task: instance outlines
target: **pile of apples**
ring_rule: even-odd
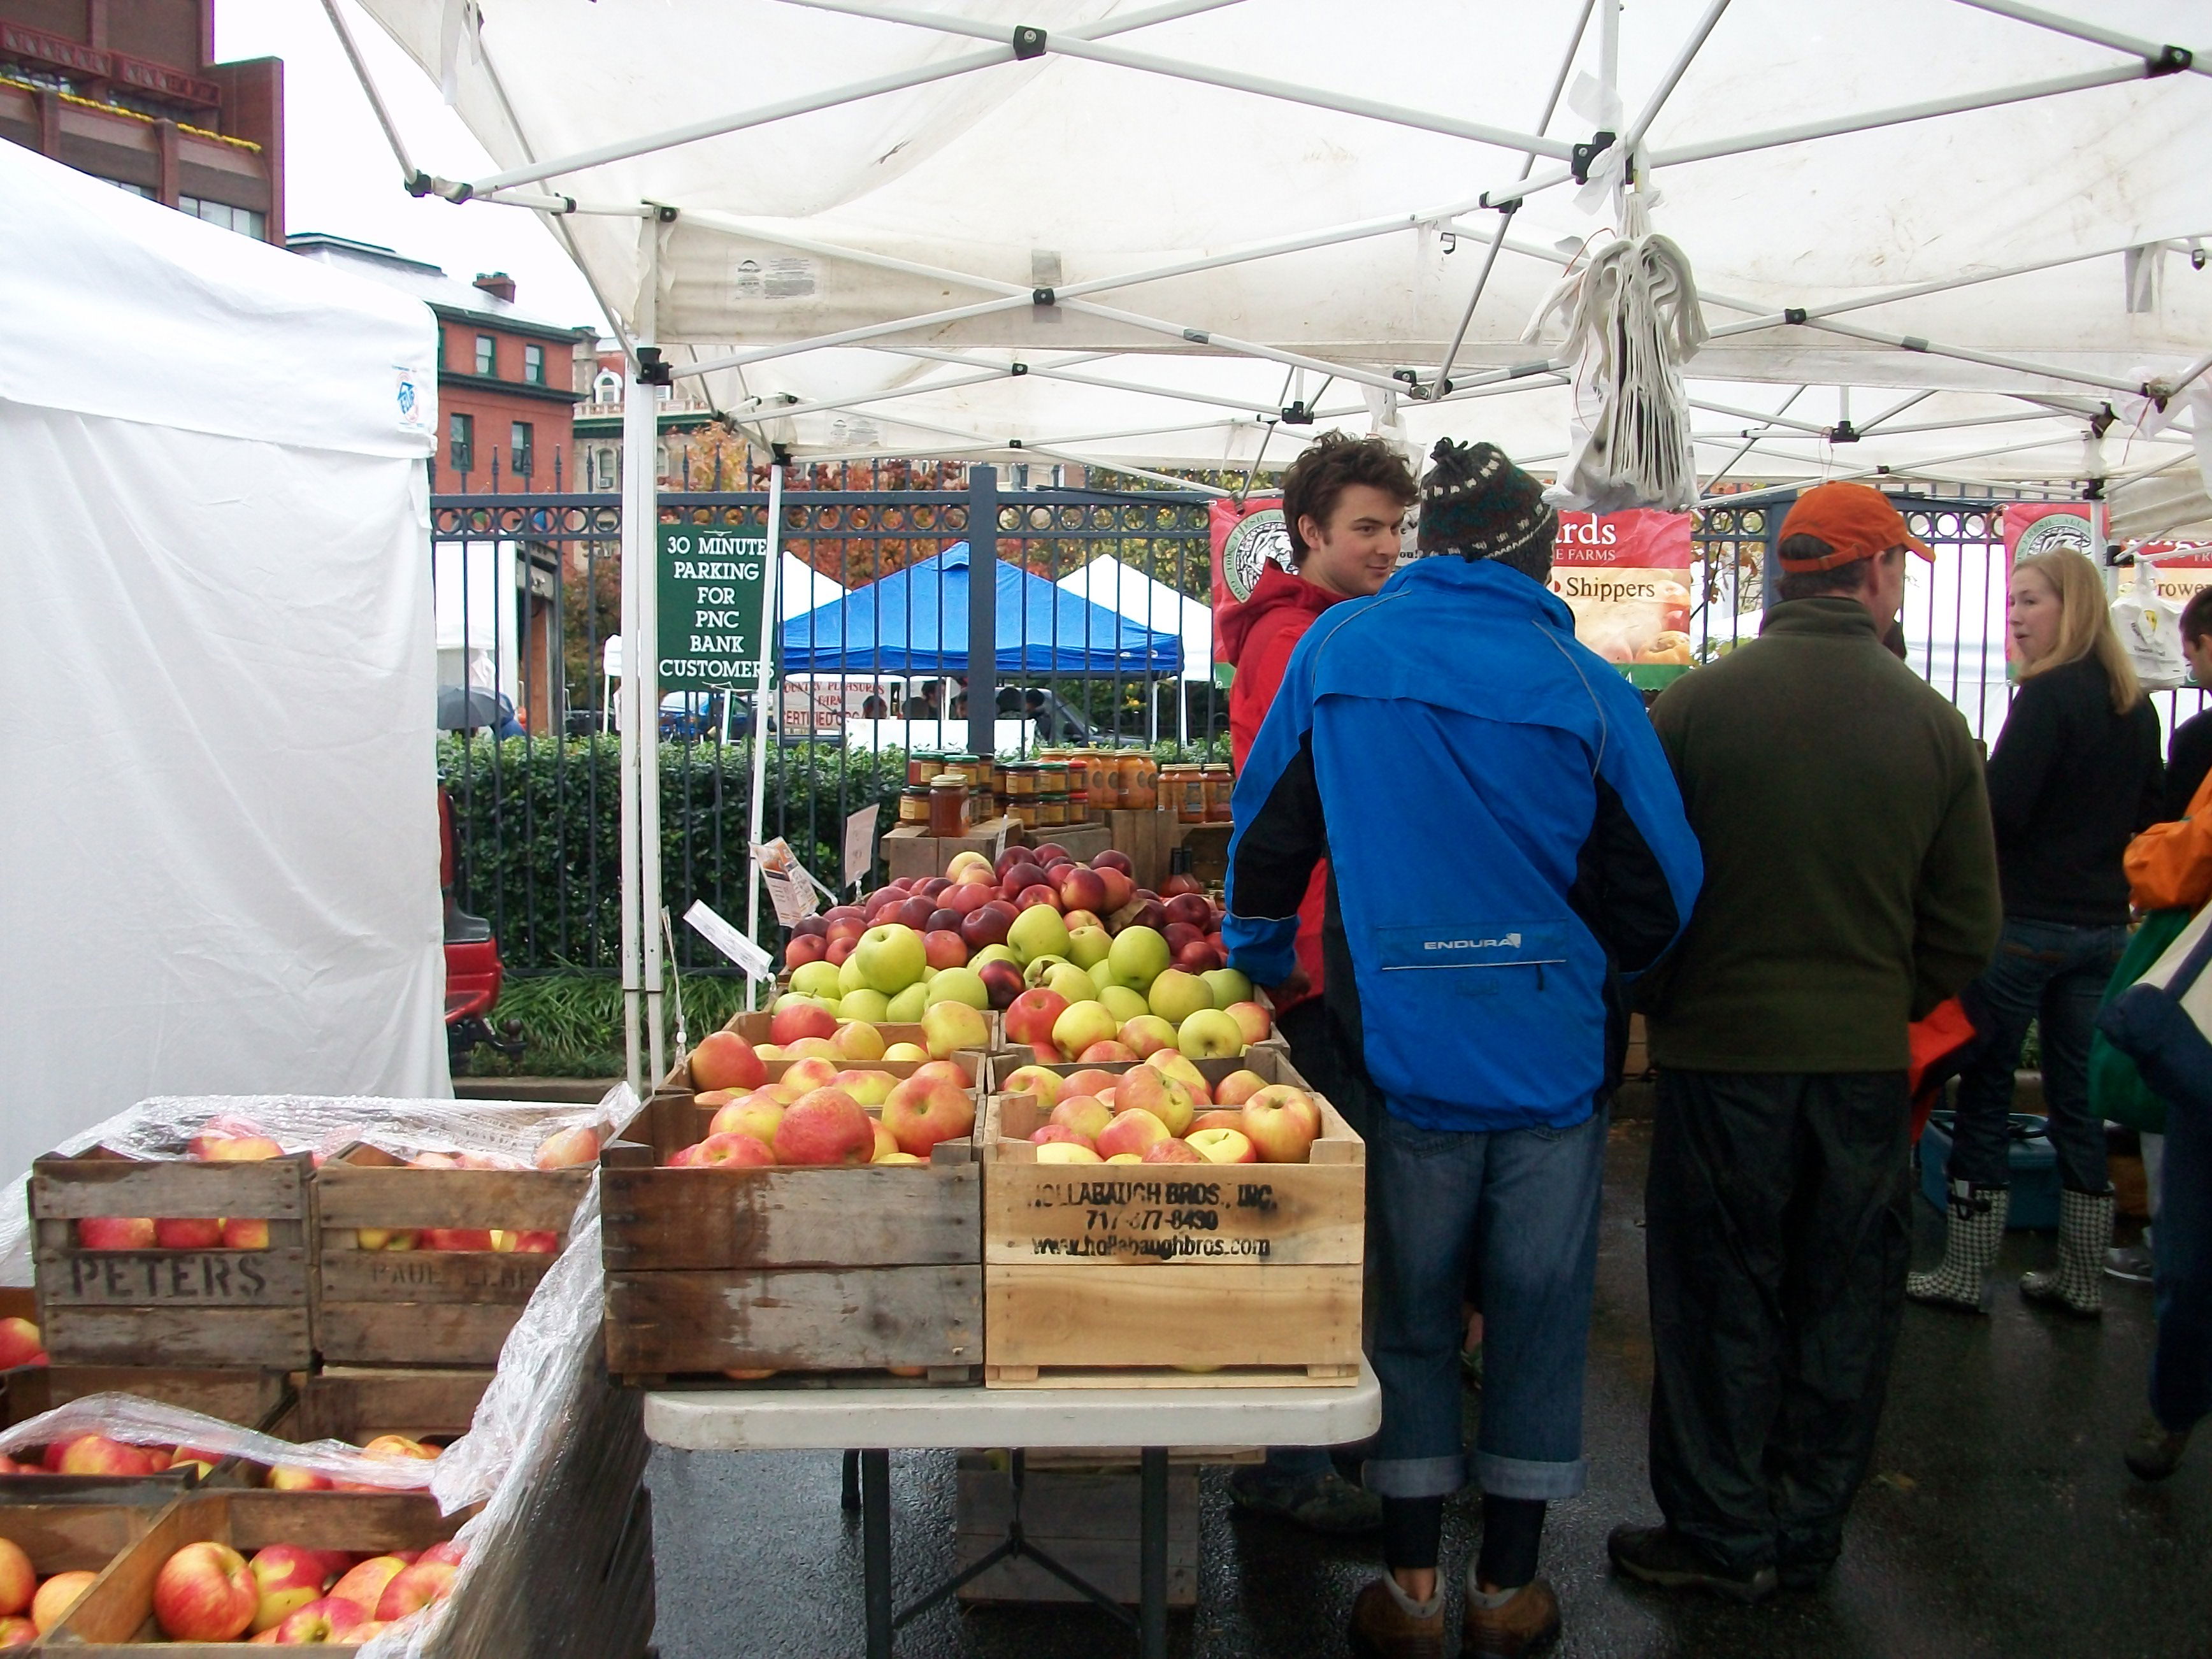
[[[1003,1081],[1005,1093],[1029,1093],[1050,1109],[1048,1121],[1030,1134],[1040,1164],[1306,1164],[1323,1127],[1321,1109],[1312,1095],[1287,1085],[1272,1084],[1248,1068],[1233,1073],[1212,1091],[1187,1056],[1162,1048],[1121,1073],[1090,1068],[1064,1076],[1042,1065],[1023,1066]]]
[[[269,1489],[284,1491],[333,1491],[362,1492],[388,1492],[393,1489],[379,1484],[338,1480],[313,1469],[297,1466],[276,1465],[269,1469],[264,1483]],[[384,1434],[373,1438],[362,1448],[365,1456],[389,1461],[405,1460],[434,1461],[441,1455],[441,1448],[398,1434]]]
[[[356,1230],[356,1247],[362,1250],[548,1254],[558,1251],[561,1235],[556,1231],[468,1228],[365,1229]],[[597,1130],[586,1125],[559,1130],[542,1142],[535,1152],[532,1168],[550,1170],[593,1164],[599,1157],[602,1144]],[[407,1160],[405,1167],[441,1170],[509,1170],[522,1167],[514,1162],[475,1152],[447,1153],[424,1151]]]
[[[185,1545],[170,1555],[155,1577],[152,1598],[155,1618],[167,1638],[176,1642],[227,1643],[251,1635],[254,1644],[293,1645],[365,1643],[389,1625],[447,1596],[466,1548],[452,1540],[419,1552],[397,1551],[371,1555],[281,1544],[264,1547],[249,1560],[225,1543],[204,1540]]]
[[[39,1454],[39,1462],[21,1462],[0,1455],[0,1474],[57,1474],[144,1477],[174,1468],[198,1467],[203,1478],[210,1474],[224,1454],[182,1447],[134,1445],[94,1433],[49,1443]]]
[[[836,1027],[831,1034],[794,1037],[770,1058],[793,1055],[778,1081],[769,1083],[763,1052],[734,1032],[719,1032],[702,1041],[690,1060],[694,1085],[714,1085],[694,1096],[697,1104],[715,1109],[707,1137],[669,1158],[667,1167],[766,1167],[773,1165],[919,1164],[927,1162],[935,1144],[968,1135],[975,1120],[972,1074],[948,1053],[934,1059],[886,1048],[879,1032],[859,1021]],[[866,1058],[921,1060],[904,1079],[866,1066]],[[811,1007],[791,1013],[830,1018]]]
[[[76,1231],[81,1247],[88,1250],[213,1249],[262,1250],[270,1248],[266,1219],[232,1218],[173,1218],[92,1217],[78,1219]],[[261,1135],[235,1135],[209,1127],[187,1143],[186,1162],[252,1162],[283,1157],[283,1148],[275,1139]]]

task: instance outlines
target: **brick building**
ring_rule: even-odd
[[[233,230],[281,245],[284,234],[283,63],[272,58],[221,64],[213,61],[213,0],[0,0],[0,137],[125,189]]]

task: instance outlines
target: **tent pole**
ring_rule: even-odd
[[[1755,434],[1745,434],[1749,440],[1735,454],[1706,481],[1700,494],[1709,495],[1712,488],[1752,451],[1756,441]],[[1779,418],[1809,387],[1806,385],[1799,385],[1772,416],[1768,417],[1770,422]]]
[[[645,1072],[642,999],[640,805],[641,659],[644,655],[638,597],[651,561],[647,542],[653,532],[641,473],[650,475],[654,456],[654,390],[638,379],[639,364],[631,359],[623,410],[623,494],[621,534],[621,611],[623,670],[617,720],[620,737],[621,968],[623,990],[626,1075],[633,1091],[643,1097]]]
[[[1920,461],[1895,466],[1874,465],[1826,475],[1825,483],[1881,477],[1900,478],[1932,476],[1927,470],[1959,462],[2049,447],[2073,440],[2039,440],[2031,442],[1929,458]],[[1713,497],[1700,497],[1699,507],[1751,505],[1784,495],[1793,495],[1804,487],[1802,481],[1758,490]],[[1801,465],[1804,462],[1802,457],[1782,457]]]
[[[998,495],[996,467],[990,463],[976,463],[968,469],[967,538],[970,554],[967,626],[968,751],[986,762],[996,756],[997,654]],[[951,697],[948,686],[944,705],[949,715]]]
[[[359,51],[356,42],[335,0],[323,0],[323,8],[347,59],[398,163],[404,180],[412,182],[419,174]]]
[[[750,848],[761,844],[763,837],[770,687],[775,637],[781,627],[775,598],[781,573],[784,465],[780,461],[772,464],[769,474],[761,639],[752,726],[751,770],[749,825],[746,937],[757,942],[761,895],[764,879],[752,860]],[[754,1009],[757,985],[749,975],[746,991],[746,1008]]]
[[[2144,384],[2051,365],[1934,343],[1917,337],[1887,334],[1851,325],[1808,318],[1803,325],[1819,331],[1910,351],[1954,359],[2027,374],[2096,386],[2132,396],[2147,395]]]
[[[2011,0],[1960,0],[1960,3],[2035,26],[2074,39],[2106,46],[2152,61],[2160,60],[2166,48],[2160,43],[2110,30]],[[2201,51],[2189,67],[2198,75],[2212,75],[2212,64]]]
[[[1677,86],[1726,9],[1730,0],[1711,0],[1708,9],[1635,119],[1620,140],[1624,151],[1632,154],[1640,145],[1650,126]],[[1617,54],[1617,16],[1613,49]]]
[[[631,690],[635,811],[637,948],[641,951],[643,1052],[632,1059],[647,1066],[648,1082],[657,1084],[666,1070],[662,1008],[660,778],[658,757],[659,671],[658,644],[658,389],[635,374],[624,411],[626,469],[632,510],[624,514],[624,587],[635,629],[625,642],[625,679]],[[636,340],[647,346],[655,341],[660,222],[648,220],[640,227],[643,274],[637,311]]]

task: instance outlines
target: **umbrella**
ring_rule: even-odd
[[[447,685],[439,688],[437,702],[437,727],[446,732],[484,727],[501,728],[514,724],[503,697],[489,689]]]

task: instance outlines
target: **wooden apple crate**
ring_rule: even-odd
[[[295,1443],[328,1438],[363,1444],[378,1435],[391,1433],[432,1443],[446,1443],[469,1431],[477,1406],[495,1372],[491,1370],[417,1367],[361,1368],[331,1366],[298,1379],[295,1398],[269,1426],[269,1433]]]
[[[173,1504],[118,1555],[46,1638],[46,1647],[89,1659],[139,1659],[144,1643],[160,1643],[164,1659],[213,1659],[219,1655],[244,1656],[248,1643],[167,1643],[152,1616],[152,1592],[158,1571],[177,1549],[202,1540],[224,1542],[247,1557],[273,1543],[371,1553],[422,1549],[450,1537],[467,1516],[465,1511],[441,1517],[435,1501],[426,1494],[239,1491],[191,1494]],[[357,1652],[359,1644],[332,1644],[326,1652]]]
[[[140,1501],[112,1500],[47,1502],[34,1498],[0,1504],[0,1535],[16,1544],[27,1555],[40,1582],[59,1572],[85,1571],[101,1573],[144,1537],[174,1500],[174,1492],[155,1493]]]
[[[100,1148],[82,1157],[47,1156],[33,1161],[28,1210],[35,1231],[33,1273],[40,1323],[50,1358],[57,1364],[305,1369],[313,1363],[310,1297],[314,1252],[313,1170],[305,1153],[256,1163],[135,1159]],[[210,1249],[86,1250],[76,1242],[76,1220],[100,1216],[172,1218],[240,1217],[267,1218],[270,1245],[260,1250]]]
[[[654,1384],[672,1375],[741,1369],[809,1373],[881,1372],[885,1367],[924,1368],[929,1382],[966,1381],[982,1358],[983,1308],[980,1243],[981,1172],[969,1139],[940,1143],[928,1165],[893,1167],[663,1168],[666,1157],[696,1140],[703,1110],[679,1099],[657,1098],[601,1158],[608,1370],[625,1380]]]
[[[266,1429],[289,1409],[293,1398],[286,1373],[273,1370],[192,1370],[148,1366],[19,1367],[4,1374],[4,1401],[0,1401],[0,1415],[9,1427],[71,1401],[94,1394],[123,1393],[170,1404],[251,1428]],[[235,1460],[225,1460],[204,1483],[191,1467],[143,1476],[112,1476],[43,1474],[0,1474],[0,1504],[116,1498],[127,1491],[160,1491],[165,1498],[198,1484],[236,1485],[242,1480]]]
[[[984,1175],[985,1382],[995,1387],[1339,1385],[1357,1374],[1360,1354],[1365,1146],[1330,1103],[1320,1097],[1324,1128],[1307,1164],[1040,1165],[1027,1136],[1049,1116],[1032,1094],[993,1096],[981,1130]],[[1212,1084],[1243,1066],[1271,1081],[1307,1086],[1285,1054],[1255,1049],[1241,1060],[1199,1062]]]
[[[1135,1606],[1140,1599],[1139,1557],[1140,1487],[1137,1464],[1109,1458],[1091,1467],[1048,1467],[1033,1453],[1026,1456],[1019,1514],[1024,1536],[1117,1602]],[[956,1496],[956,1567],[963,1571],[1004,1541],[1016,1514],[1010,1455],[1003,1451],[963,1451],[958,1457]],[[1167,1602],[1171,1607],[1193,1607],[1196,1603],[1200,1521],[1198,1463],[1178,1457],[1171,1462],[1168,1482]],[[960,1589],[960,1600],[974,1603],[1086,1603],[1086,1598],[1031,1559],[1018,1557],[1000,1563]]]
[[[979,1089],[986,1081],[980,1060],[1003,1047],[1002,1017],[996,1010],[982,1011],[990,1037],[984,1049],[959,1051],[953,1056],[975,1076]],[[756,1045],[768,1042],[769,1012],[741,1011],[720,1029],[738,1034]],[[904,1042],[927,1048],[921,1025],[918,1023],[877,1022],[876,1028],[888,1047]],[[841,1069],[880,1071],[901,1079],[910,1075],[927,1061],[878,1060],[870,1061],[838,1062]],[[687,1059],[672,1066],[661,1085],[664,1091],[694,1091]],[[766,1082],[779,1082],[793,1061],[787,1059],[765,1060]]]
[[[556,1257],[555,1253],[363,1249],[355,1241],[357,1228],[553,1231],[563,1241],[592,1174],[589,1166],[554,1170],[418,1169],[374,1146],[358,1144],[324,1165],[314,1180],[321,1235],[313,1311],[316,1345],[326,1364],[495,1365],[505,1338]]]

